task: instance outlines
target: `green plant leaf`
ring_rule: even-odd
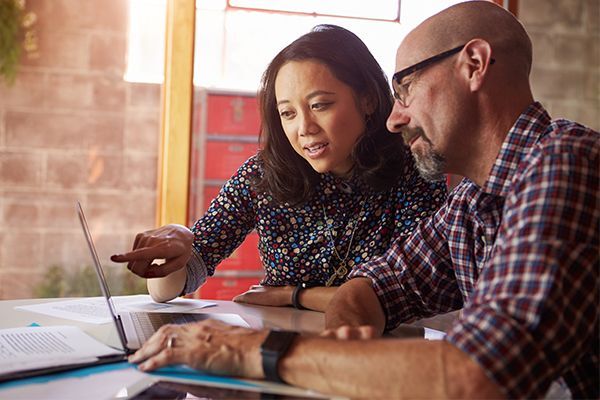
[[[22,24],[23,12],[16,0],[0,0],[0,79],[3,79],[6,83],[10,84],[14,83],[19,62],[22,50],[22,43],[23,29]]]

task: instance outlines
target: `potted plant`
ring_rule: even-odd
[[[24,49],[30,56],[36,55],[37,45],[37,36],[33,29],[36,19],[36,15],[32,12],[26,12],[25,7],[25,0],[0,0],[0,80],[9,84],[13,83],[16,76],[19,60]]]

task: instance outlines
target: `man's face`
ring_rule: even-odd
[[[448,112],[448,106],[438,94],[448,90],[444,77],[443,59],[432,63],[418,70],[405,75],[393,83],[396,99],[393,109],[388,118],[387,125],[389,132],[401,133],[405,142],[410,148],[421,175],[428,180],[443,180],[446,167],[445,151],[447,150],[446,120],[445,116]],[[424,60],[428,59],[431,55],[410,56],[410,46],[405,46],[398,49],[396,61],[396,71],[403,71]]]

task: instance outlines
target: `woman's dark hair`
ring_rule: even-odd
[[[260,136],[261,150],[258,157],[263,167],[263,174],[255,183],[255,188],[259,191],[270,193],[276,201],[296,205],[305,203],[311,196],[320,179],[318,174],[292,147],[282,127],[276,103],[275,82],[278,72],[283,65],[291,61],[314,60],[327,66],[336,78],[352,88],[357,98],[366,98],[373,108],[373,112],[366,117],[366,130],[357,142],[352,153],[354,161],[353,174],[376,191],[384,190],[396,183],[406,157],[406,152],[401,135],[391,135],[386,127],[386,120],[393,105],[393,100],[385,74],[364,43],[352,32],[335,25],[318,25],[283,49],[271,62],[263,75],[258,96],[262,123]]]

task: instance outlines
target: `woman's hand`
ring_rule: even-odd
[[[228,325],[216,320],[207,320],[195,323],[178,325],[164,325],[134,354],[129,357],[129,361],[139,364],[138,368],[143,371],[150,371],[167,365],[178,364],[185,364],[193,368],[218,374],[260,379],[264,377],[260,352],[260,346],[268,334],[268,330],[256,330]]]
[[[110,256],[113,262],[127,262],[127,268],[137,275],[146,278],[154,278],[166,276],[184,267],[192,254],[192,245],[194,238],[193,233],[185,226],[175,224],[171,224],[155,229],[140,233],[136,237],[131,251],[124,254]],[[165,264],[158,264],[153,261],[157,259],[165,259]]]
[[[271,306],[288,306],[292,304],[292,296],[295,286],[272,286],[252,285],[249,290],[233,298],[234,302]]]

